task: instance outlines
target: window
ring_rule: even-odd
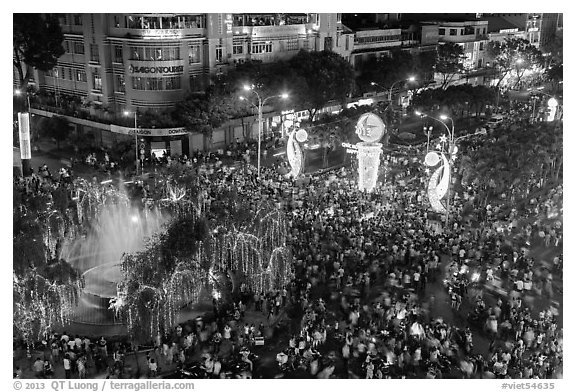
[[[83,70],[76,70],[75,73],[76,74],[75,77],[76,81],[81,82],[87,82],[87,76],[85,71]]]
[[[241,43],[234,43],[233,46],[233,54],[235,55],[244,53],[243,52],[243,44]]]
[[[457,35],[457,29],[450,29],[450,36],[454,36]]]
[[[286,41],[286,50],[289,51],[294,50],[298,50],[298,40],[296,39],[291,39]]]
[[[90,44],[90,61],[92,62],[99,63],[99,57],[98,46],[95,44]]]
[[[189,49],[189,64],[191,64],[200,63],[200,45],[191,45]]]
[[[73,17],[73,24],[77,26],[82,26],[83,24],[82,18],[82,14],[74,14]]]
[[[272,43],[270,42],[256,42],[252,43],[252,51],[250,51],[254,54],[263,53],[271,53],[272,51]]]
[[[165,78],[165,89],[168,90],[173,90],[180,89],[181,87],[181,78],[178,76],[174,76],[176,77],[171,77]]]
[[[141,56],[141,51],[143,52],[143,48],[133,48],[131,58],[131,60],[140,60],[141,57],[143,57],[143,54]]]
[[[120,24],[121,19],[119,15],[114,15],[114,27],[119,28],[121,27]]]
[[[58,74],[61,79],[66,79],[65,74],[66,69],[63,67],[60,68],[62,69],[58,69]]]
[[[444,36],[445,34],[445,28],[440,28],[438,32],[440,34],[438,35]]]
[[[102,81],[101,76],[98,69],[94,68],[93,70],[92,68],[92,89],[95,90],[101,91],[102,89]]]
[[[146,90],[156,91],[158,90],[162,90],[162,78],[156,78],[152,77],[150,78],[146,78]]]
[[[131,60],[148,61],[164,61],[181,60],[180,47],[152,47],[135,47],[131,49]]]
[[[143,28],[146,29],[159,29],[160,27],[160,19],[157,17],[143,17]]]
[[[80,42],[74,42],[73,47],[74,53],[77,54],[84,54],[85,52],[84,48],[84,44]]]
[[[145,90],[144,85],[145,87],[144,80],[146,78],[137,77],[132,77],[132,86],[134,90]]]
[[[138,90],[158,91],[163,90],[175,90],[181,88],[181,76],[172,76],[170,77],[132,77],[132,83],[133,89]],[[120,84],[124,84],[124,80],[123,76],[121,75],[117,75],[116,82],[116,87],[117,91],[124,91]]]
[[[125,92],[125,82],[124,75],[122,74],[116,74],[115,77],[115,92]]]
[[[169,53],[168,58],[170,60],[181,60],[180,47],[171,47],[173,48],[169,48],[168,53]]]
[[[121,45],[114,45],[114,62],[119,63],[123,63],[123,49]]]
[[[222,62],[223,58],[223,47],[220,45],[218,45],[215,50],[216,60],[216,62]]]
[[[142,29],[142,17],[132,16],[127,16],[126,19],[126,26],[131,29]]]
[[[480,51],[484,50],[484,42],[480,42],[479,45],[479,49]]]
[[[144,59],[154,61],[156,53],[155,54],[155,49],[151,47],[146,47],[144,51]]]
[[[68,68],[68,72],[69,80],[74,80],[73,73],[73,72],[72,68]]]
[[[345,50],[348,51],[349,49],[349,37],[347,34],[345,41]]]
[[[65,40],[63,41],[63,45],[65,52],[66,53],[70,53],[70,45],[69,41]]]

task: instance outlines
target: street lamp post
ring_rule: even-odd
[[[253,86],[244,85],[243,87],[245,91],[249,91],[255,94],[258,100],[258,107],[257,105],[258,113],[258,141],[257,164],[257,176],[259,181],[260,179],[261,155],[261,138],[263,130],[263,107],[266,103],[270,99],[279,97],[283,99],[288,98],[288,94],[285,93],[277,95],[269,96],[262,99],[259,93],[255,90]],[[245,100],[247,99],[241,95],[240,100]],[[256,105],[250,103],[254,106]]]
[[[398,83],[405,82],[412,82],[416,80],[415,76],[411,76],[406,79],[401,79],[394,82],[392,84],[389,89],[387,89],[375,82],[373,82],[369,83],[373,86],[377,86],[382,88],[387,91],[387,96],[388,104],[386,108],[386,109],[390,108],[392,109],[392,113],[394,113],[394,109],[392,103],[392,94],[394,86]]]
[[[431,126],[424,126],[423,128],[426,134],[427,138],[427,143],[426,147],[427,147],[426,151],[427,153],[429,152],[429,148],[430,136],[433,129],[433,127]]]
[[[137,123],[137,110],[133,111],[134,117],[134,127],[135,147],[135,159],[136,177],[138,174],[138,144]],[[128,111],[124,111],[124,116],[128,116],[132,113]]]
[[[394,82],[392,84],[389,89],[387,89],[375,82],[373,82],[369,83],[373,86],[377,86],[382,88],[386,90],[388,90],[387,93],[388,102],[391,103],[392,99],[392,94],[394,86],[398,83],[405,82],[412,82],[416,80],[415,76],[411,76],[406,79],[401,79]]]

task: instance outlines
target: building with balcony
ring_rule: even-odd
[[[437,22],[438,28],[438,36],[439,44],[446,42],[456,43],[462,47],[465,55],[464,66],[467,71],[474,70],[480,68],[484,65],[486,54],[486,48],[488,41],[488,21],[478,20],[470,20],[459,22]]]
[[[300,50],[332,50],[349,59],[352,45],[352,34],[343,28],[339,14],[219,14],[60,14],[59,18],[64,35],[65,54],[60,58],[55,68],[48,72],[34,70],[34,79],[38,88],[58,94],[67,94],[80,97],[87,103],[116,112],[131,111],[161,110],[174,106],[190,92],[201,92],[209,85],[211,76],[223,72],[236,64],[251,60],[267,62],[289,59]]]
[[[150,111],[161,112],[176,105],[192,92],[203,92],[210,83],[210,78],[248,60],[268,62],[289,59],[302,49],[312,51],[331,50],[349,59],[353,44],[353,34],[341,24],[341,14],[331,13],[271,14],[244,14],[222,13],[194,14],[86,14],[58,14],[64,37],[63,44],[65,51],[54,68],[47,72],[33,70],[32,83],[38,90],[54,93],[56,104],[64,95],[80,99],[83,108],[89,108],[92,119],[102,119],[104,126],[93,126],[93,122],[76,122],[78,132],[94,133],[103,145],[112,145],[119,139],[129,137],[129,128],[105,125],[118,120],[124,111],[139,113]],[[185,130],[179,128],[166,130],[147,129],[138,132],[150,146],[160,149],[163,143],[167,149],[185,153],[189,150],[199,148]],[[19,80],[14,69],[14,83]]]

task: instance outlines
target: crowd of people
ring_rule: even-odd
[[[258,183],[252,170],[231,176],[227,171],[199,171],[205,178],[204,186],[220,189],[234,189],[251,200],[269,199],[286,211],[290,230],[288,240],[294,252],[296,277],[287,291],[288,304],[303,313],[298,331],[289,341],[289,347],[277,356],[279,368],[286,372],[306,369],[310,376],[329,377],[342,371],[334,365],[345,359],[347,376],[366,377],[462,376],[467,377],[504,377],[515,374],[529,363],[537,363],[531,377],[549,377],[560,372],[562,330],[557,328],[558,309],[552,306],[544,310],[543,328],[554,333],[542,336],[542,328],[536,331],[525,322],[535,312],[534,303],[521,301],[521,295],[545,289],[552,300],[552,271],[542,274],[532,257],[516,255],[529,248],[516,249],[501,228],[510,226],[516,217],[513,212],[507,221],[490,211],[477,226],[471,227],[459,223],[465,199],[459,200],[454,210],[454,225],[447,230],[438,230],[438,223],[423,206],[425,195],[420,181],[402,181],[405,186],[381,187],[371,194],[357,193],[354,181],[345,173],[326,175],[308,180],[304,186],[286,178],[273,169],[264,168],[262,182]],[[449,300],[456,313],[464,300],[472,310],[465,327],[447,324],[443,319],[433,319],[434,295],[425,298],[427,284],[442,278],[453,295]],[[409,158],[391,158],[390,165],[398,165],[416,179],[423,178],[422,167]],[[472,334],[480,334],[491,340],[489,356],[473,353]],[[558,188],[541,202],[549,208],[559,208]],[[340,352],[321,353],[338,335],[344,345]],[[221,323],[211,334],[221,336],[229,325]],[[520,330],[520,340],[509,341],[511,331]],[[561,255],[556,257],[554,275],[561,270]],[[536,346],[530,339],[534,332],[542,341]],[[442,255],[451,259],[441,271]],[[258,299],[245,301],[258,309]],[[542,244],[558,246],[558,242],[549,240]],[[494,288],[496,279],[500,282],[500,291]],[[371,290],[377,284],[379,291]]]
[[[531,199],[521,211],[512,209],[504,215],[497,199],[483,206],[481,190],[472,183],[455,199],[449,226],[427,208],[424,166],[414,156],[423,156],[425,152],[415,148],[408,153],[392,153],[382,165],[390,172],[386,182],[369,194],[359,192],[350,168],[295,180],[270,167],[262,167],[260,180],[250,164],[228,169],[217,154],[171,161],[196,171],[207,205],[217,200],[219,193],[233,189],[242,197],[255,203],[267,199],[286,212],[289,244],[294,258],[294,278],[288,286],[276,292],[253,292],[245,286],[227,303],[215,302],[211,320],[197,319],[177,326],[167,335],[157,337],[147,359],[149,376],[157,376],[159,366],[179,363],[184,373],[216,378],[260,376],[252,351],[265,339],[284,338],[277,325],[287,326],[286,347],[276,355],[275,377],[358,378],[554,378],[562,374],[562,331],[556,293],[562,273],[562,225],[548,218],[562,216],[562,186]],[[94,354],[113,361],[109,376],[121,376],[122,348],[114,348],[112,353],[93,349],[91,341],[53,336],[59,351],[51,353],[52,362],[57,358],[80,376],[83,358],[95,363]],[[531,251],[539,246],[555,254],[548,260],[535,259]],[[249,161],[241,150],[230,159]],[[442,302],[446,301],[447,314],[441,317]]]

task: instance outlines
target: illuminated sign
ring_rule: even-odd
[[[188,133],[185,128],[181,127],[182,128],[165,128],[161,129],[151,128],[138,128],[137,135],[142,136],[177,136],[189,134]],[[134,135],[134,128],[124,127],[111,124],[110,127],[111,132],[129,135]]]
[[[232,14],[226,14],[225,24],[226,26],[226,30],[227,34],[231,34],[232,32],[232,24],[233,26]]]
[[[500,33],[514,33],[518,32],[518,28],[512,28],[510,29],[502,29],[501,28]]]
[[[356,128],[356,133],[362,141],[367,142],[376,142],[381,139],[385,131],[385,126],[381,118],[376,115],[372,113],[364,113],[359,119]]]
[[[185,70],[183,65],[171,66],[166,66],[146,67],[129,65],[129,73],[155,73],[164,74],[181,73]]]
[[[21,159],[31,159],[30,136],[30,113],[18,113],[19,131],[20,149],[21,155]]]
[[[535,27],[531,27],[533,28],[529,28],[528,31],[531,32],[535,32],[539,31],[539,28]]]
[[[141,31],[142,38],[147,39],[178,39],[182,37],[182,31],[175,29],[149,29]]]

